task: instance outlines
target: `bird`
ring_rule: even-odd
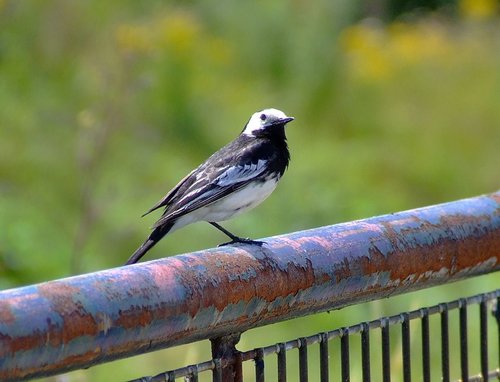
[[[204,162],[186,176],[156,204],[146,212],[144,216],[164,206],[163,213],[153,226],[151,234],[138,249],[134,252],[125,265],[133,264],[140,260],[147,252],[167,234],[194,222],[206,221],[232,239],[220,245],[239,243],[262,245],[262,242],[236,236],[218,223],[234,217],[257,206],[273,192],[289,164],[290,158],[285,131],[285,126],[294,119],[278,109],[269,108],[257,112],[252,115],[237,138],[232,141],[213,154]]]

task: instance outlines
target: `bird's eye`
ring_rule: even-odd
[[[260,117],[261,120],[264,121],[265,121],[267,117],[266,114],[261,114]]]

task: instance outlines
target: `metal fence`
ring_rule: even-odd
[[[330,382],[331,363],[329,345],[329,341],[338,339],[340,343],[340,381],[351,381],[351,359],[362,366],[361,380],[365,382],[381,380],[385,382],[391,381],[390,327],[400,325],[401,330],[403,371],[401,375],[396,376],[392,373],[393,380],[408,382],[412,380],[412,370],[420,366],[421,372],[415,380],[427,382],[431,382],[431,344],[440,346],[440,380],[446,382],[451,381],[450,367],[459,370],[462,381],[485,381],[500,377],[500,289],[491,292],[460,299],[387,317],[305,337],[243,352],[235,351],[224,358],[219,358],[169,371],[153,376],[136,379],[130,382],[169,382],[184,377],[184,381],[198,381],[198,377],[204,372],[211,375],[213,381],[223,381],[223,369],[231,368],[232,376],[227,378],[238,382],[245,380],[265,381],[265,366],[277,369],[276,381],[281,382],[287,381],[287,352],[298,348],[299,356],[299,370],[297,379],[302,382],[309,381],[308,349],[312,345],[319,344],[319,373],[321,382]],[[450,360],[450,343],[449,314],[455,310],[459,316],[459,331],[450,335],[460,337],[460,357],[454,365]],[[412,320],[419,320],[421,329],[421,365],[413,366],[410,343],[410,326]],[[469,332],[467,322],[468,312],[474,305],[478,308],[476,313],[480,326],[480,332],[472,334],[480,339],[478,348],[472,350],[468,342]],[[381,331],[381,341],[374,346],[380,350],[381,358],[381,375],[372,375],[371,349],[374,345],[370,343],[370,332],[376,329]],[[469,354],[478,350],[480,357],[480,367],[476,375],[470,373]],[[433,315],[438,315],[440,320],[439,342],[437,334],[433,333],[434,341],[431,341],[429,318]],[[360,344],[360,354],[351,355],[350,342],[353,335],[358,335]],[[254,361],[254,375],[243,378],[243,364],[247,361]],[[494,352],[498,361],[493,369],[489,367],[489,360]],[[488,319],[495,321],[495,331],[488,332]],[[263,357],[275,355],[276,359],[267,360]]]
[[[498,349],[496,360],[490,363],[494,347],[498,348],[498,325],[492,330],[492,316],[488,314],[489,304],[498,306],[499,290],[487,293],[286,342],[244,352],[237,351],[236,346],[242,332],[259,326],[429,287],[500,270],[500,192],[492,194],[419,209],[269,238],[264,246],[238,245],[213,249],[0,292],[0,380],[17,380],[53,375],[167,347],[207,339],[212,342],[212,360],[141,380],[170,381],[179,378],[195,381],[206,375],[216,381],[237,381],[243,378],[243,366],[255,361],[254,375],[245,379],[264,380],[269,371],[276,371],[276,381],[291,379],[292,349],[298,349],[299,380],[306,381],[313,370],[307,353],[318,346],[321,381],[336,380],[333,376],[338,370],[342,381],[355,380],[350,376],[355,366],[364,380],[390,380],[392,371],[390,354],[391,332],[400,325],[402,342],[402,376],[391,376],[395,380],[431,380],[430,351],[438,338],[441,345],[440,366],[443,380],[449,380],[458,369],[462,380],[482,380],[499,377]],[[416,324],[421,328],[421,367],[417,367],[409,343]],[[476,304],[479,308],[480,333],[468,333],[468,317]],[[450,340],[458,336],[460,349],[459,366],[449,358]],[[452,332],[447,320],[457,311],[459,318],[458,333]],[[469,357],[479,353],[480,369],[470,368]],[[481,342],[472,354],[468,339],[476,334]],[[441,319],[440,332],[428,323],[436,317]],[[334,363],[337,343],[340,348],[337,368]],[[354,355],[353,343],[360,344],[360,355]],[[373,375],[379,364],[383,375]]]

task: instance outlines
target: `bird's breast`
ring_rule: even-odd
[[[219,200],[211,204],[193,212],[200,220],[209,221],[224,221],[238,215],[255,207],[267,198],[273,192],[277,185],[279,179],[276,175],[261,181],[255,181]]]

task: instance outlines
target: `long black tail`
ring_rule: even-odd
[[[126,265],[133,264],[139,261],[150,249],[168,233],[171,229],[175,222],[172,222],[161,226],[154,229],[148,238],[132,255],[125,264]]]

